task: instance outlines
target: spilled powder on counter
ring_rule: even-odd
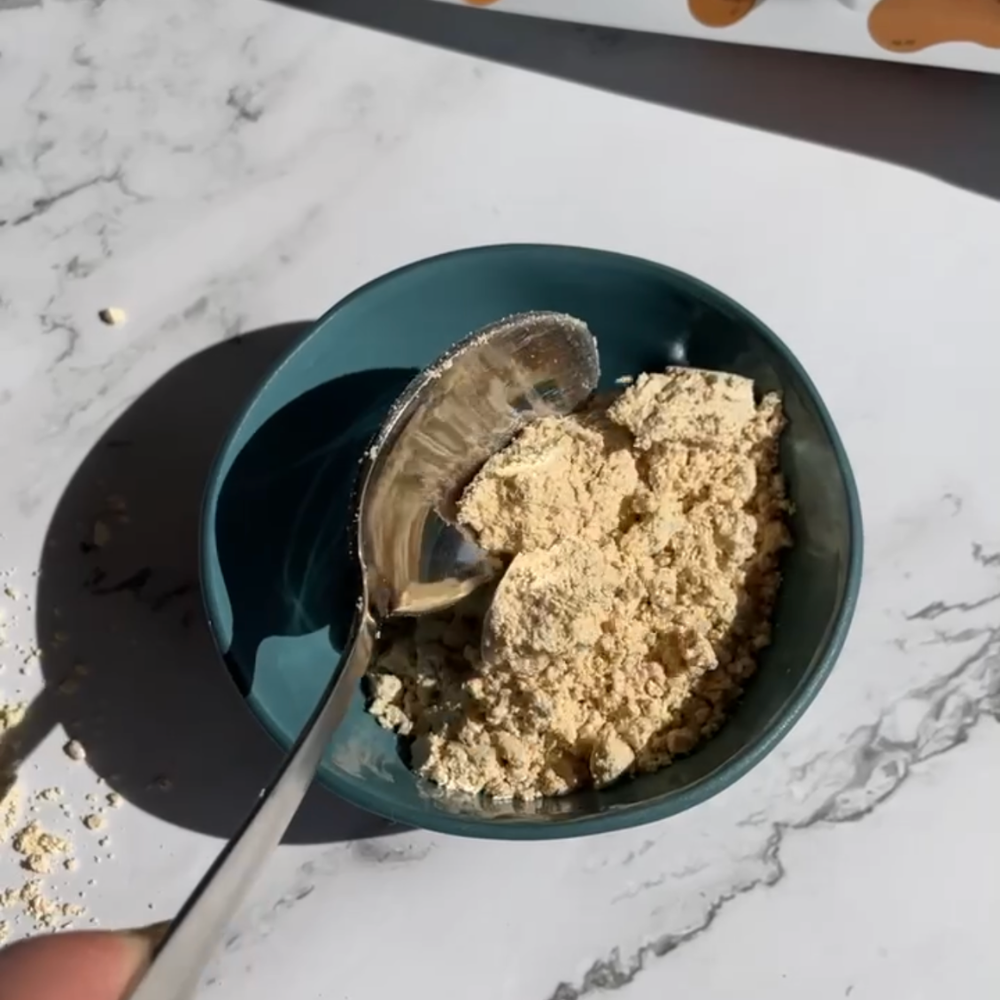
[[[13,935],[15,926],[23,923],[26,917],[35,933],[56,929],[67,929],[72,926],[75,919],[85,915],[87,909],[81,904],[62,901],[49,895],[41,878],[31,877],[22,882],[19,886],[0,889],[0,910],[14,913],[13,918],[7,922],[7,935]]]
[[[480,645],[491,594],[479,592],[449,612],[395,626],[371,673],[371,712],[383,725],[412,740],[412,764],[420,774],[448,789],[526,800],[610,783],[629,773],[658,770],[716,732],[770,639],[770,617],[779,581],[778,553],[790,543],[784,482],[777,468],[777,445],[784,422],[779,398],[772,393],[755,402],[752,381],[733,375],[680,368],[640,376],[616,396],[566,418],[544,418],[528,425],[508,447],[488,460],[459,502],[459,518],[487,550],[509,561],[486,622],[488,663],[481,662]]]
[[[0,736],[15,728],[23,719],[26,713],[27,707],[26,703],[22,702],[6,702],[0,701]]]
[[[9,765],[0,761],[0,844],[4,843],[14,831],[21,812],[20,792],[16,785],[16,776],[10,769]],[[22,702],[7,702],[0,700],[0,749],[3,749],[5,736],[17,727],[25,716],[27,705]]]
[[[16,833],[11,841],[15,851],[22,856],[22,867],[36,874],[47,874],[51,871],[53,860],[59,862],[70,853],[73,845],[66,839],[43,829],[37,821],[32,821]]]
[[[0,693],[0,844],[7,853],[7,860],[20,866],[18,871],[11,865],[7,880],[0,881],[0,942],[47,931],[65,929],[84,913],[83,905],[58,898],[66,891],[64,881],[78,866],[70,839],[47,828],[44,814],[59,811],[69,815],[63,788],[53,785],[30,792],[24,782],[19,782],[20,751],[18,730],[30,709],[25,701],[11,701],[6,693]],[[0,645],[9,661],[16,656],[21,665],[20,673],[24,674],[42,655],[34,641],[5,641],[5,625],[18,626],[17,618],[0,612]],[[26,596],[9,581],[13,571],[0,571],[0,599],[20,601]],[[57,646],[69,638],[57,632],[52,643]],[[78,760],[85,755],[81,745]],[[29,597],[25,610],[31,610]]]
[[[12,781],[6,780],[0,774],[0,844],[5,843],[15,829],[19,820],[21,810],[20,791],[16,784]]]

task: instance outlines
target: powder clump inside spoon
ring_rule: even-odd
[[[778,555],[790,542],[785,485],[778,469],[778,443],[784,420],[778,395],[755,399],[752,381],[735,375],[674,367],[662,373],[641,375],[620,392],[568,417],[545,417],[526,426],[510,445],[488,460],[459,501],[458,517],[485,549],[508,564],[495,593],[478,592],[448,612],[394,624],[370,674],[370,710],[381,723],[409,740],[412,763],[417,772],[447,789],[523,801],[608,784],[628,774],[658,770],[717,731],[770,639],[770,619],[779,582]]]

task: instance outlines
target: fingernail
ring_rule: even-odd
[[[133,971],[125,997],[129,996],[142,980],[158,949],[165,938],[170,926],[169,920],[141,927],[128,929],[119,932],[121,937],[133,953]]]
[[[164,940],[171,924],[169,920],[156,923],[137,928],[127,929],[124,933],[144,943],[147,948],[152,952],[156,950]]]

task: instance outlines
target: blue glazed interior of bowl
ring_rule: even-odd
[[[796,507],[792,525],[796,543],[785,559],[774,636],[742,701],[718,735],[672,767],[608,788],[530,804],[498,803],[448,794],[413,775],[402,761],[396,739],[366,714],[361,690],[321,765],[320,779],[346,800],[401,822],[456,834],[508,838],[545,838],[597,832],[641,824],[689,808],[731,784],[776,745],[809,703],[833,665],[853,612],[860,575],[862,546],[859,507],[850,468],[824,405],[796,359],[765,326],[725,296],[686,275],[647,261],[589,249],[525,245],[460,251],[403,268],[360,289],[324,316],[260,387],[223,447],[208,486],[203,516],[202,575],[210,625],[227,664],[257,717],[284,747],[292,743],[338,664],[349,634],[359,583],[350,557],[346,516],[359,457],[389,407],[413,375],[470,332],[506,315],[534,309],[563,311],[584,319],[598,338],[604,382],[677,363],[730,371],[753,378],[761,391],[781,390],[788,419],[780,457]]]

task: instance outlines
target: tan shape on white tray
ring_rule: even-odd
[[[688,0],[688,5],[691,15],[703,25],[716,28],[727,27],[735,24],[748,15],[755,5],[756,0]]]
[[[868,21],[869,33],[876,43],[889,51],[903,53],[917,52],[930,47],[949,42],[972,42],[988,48],[1000,48],[1000,4],[995,0],[880,0],[871,11]]]

